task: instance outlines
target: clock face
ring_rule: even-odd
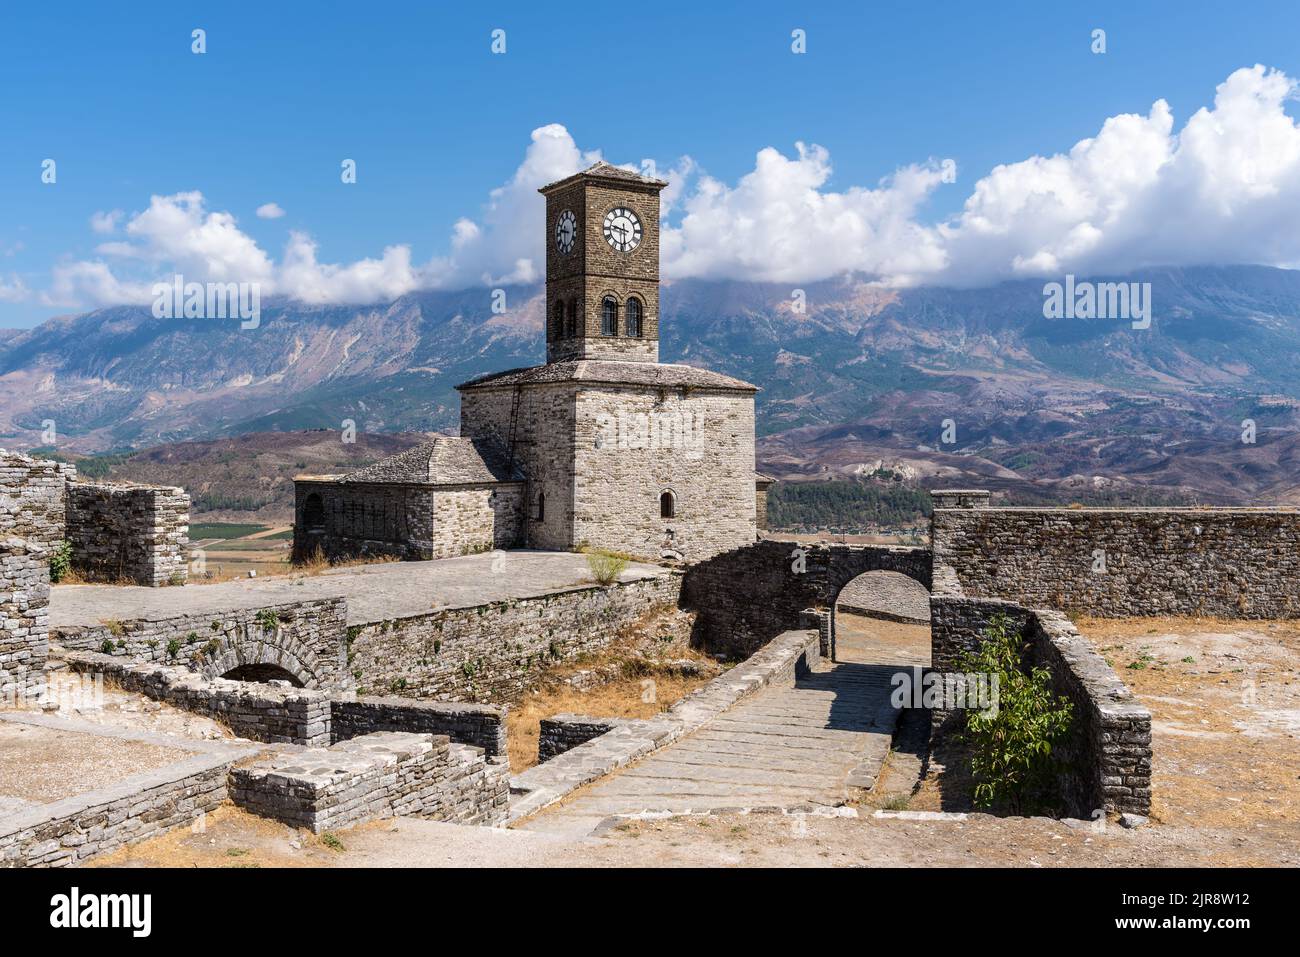
[[[555,243],[560,252],[567,253],[573,249],[577,228],[576,218],[573,212],[565,209],[560,215],[555,226]]]
[[[642,238],[642,225],[636,214],[626,207],[615,207],[604,216],[603,231],[605,239],[611,247],[620,252],[629,252],[639,246]]]

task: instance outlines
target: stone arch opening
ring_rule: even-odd
[[[324,531],[326,523],[325,509],[321,495],[314,492],[305,497],[303,507],[303,527],[310,532],[317,532]]]
[[[900,572],[884,570],[874,570],[857,575],[844,584],[836,594],[831,606],[831,652],[836,660],[874,662],[929,661],[931,636],[928,588],[914,577]]]
[[[670,489],[666,489],[659,495],[660,513],[660,519],[671,519],[676,517],[676,497],[674,492]]]
[[[274,664],[266,663],[248,663],[239,665],[223,673],[220,677],[232,680],[255,682],[285,681],[294,687],[304,687],[304,682],[296,675],[287,669]]]

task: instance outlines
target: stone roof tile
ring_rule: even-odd
[[[342,476],[342,482],[384,482],[441,485],[454,485],[522,481],[522,474],[518,467],[509,468],[507,456],[496,446],[486,441],[457,437],[439,437],[376,463]]]

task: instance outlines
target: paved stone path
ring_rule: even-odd
[[[131,620],[262,607],[270,603],[336,596],[346,597],[348,624],[359,624],[428,612],[441,608],[456,608],[544,594],[593,585],[586,555],[565,552],[518,550],[418,562],[394,562],[329,569],[318,575],[273,576],[224,582],[159,588],[105,585],[56,585],[51,590],[49,621],[51,629],[94,624],[105,619]],[[619,580],[626,581],[669,574],[664,567],[631,562]]]
[[[871,788],[887,754],[898,714],[889,703],[891,676],[902,667],[923,664],[928,658],[928,629],[869,622],[849,628],[840,653],[849,660],[825,662],[791,687],[766,689],[746,699],[691,734],[579,792],[566,801],[519,825],[524,829],[575,836],[589,833],[607,817],[660,811],[695,812],[738,807],[786,807],[842,804],[853,787]],[[891,640],[873,640],[873,635],[891,627],[895,633]],[[917,634],[900,643],[896,633],[910,629]]]

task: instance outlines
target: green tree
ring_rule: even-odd
[[[1072,735],[1074,711],[1072,702],[1052,692],[1050,671],[1042,666],[1027,668],[1024,663],[1025,642],[1005,615],[993,617],[978,647],[963,656],[957,667],[967,674],[982,674],[996,680],[996,707],[983,710],[968,709],[960,739],[971,745],[971,770],[976,781],[974,801],[980,807],[1004,806],[1017,814],[1040,810],[1058,803],[1050,788],[1062,767],[1060,747]]]

